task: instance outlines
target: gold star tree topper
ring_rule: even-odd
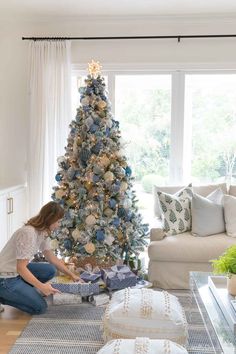
[[[102,67],[98,61],[96,63],[93,59],[90,64],[89,62],[88,65],[88,70],[90,75],[95,78],[100,74],[101,74],[101,71]]]

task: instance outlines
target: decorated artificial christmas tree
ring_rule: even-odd
[[[93,61],[89,66],[89,74],[85,80],[85,86],[79,89],[81,106],[77,109],[77,115],[70,125],[70,131],[65,155],[58,158],[59,168],[55,178],[58,184],[54,189],[53,199],[61,204],[65,210],[65,215],[61,223],[61,227],[54,236],[54,248],[58,250],[62,257],[67,256],[80,259],[92,255],[98,262],[121,259],[128,263],[131,257],[136,257],[143,248],[148,229],[147,224],[142,224],[142,218],[137,209],[136,204],[137,200],[132,186],[133,180],[131,169],[123,152],[120,140],[119,122],[113,119],[111,111],[111,106],[107,97],[106,86],[103,78],[100,73],[101,66]]]

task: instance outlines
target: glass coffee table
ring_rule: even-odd
[[[236,339],[225,318],[223,313],[213,295],[208,285],[208,277],[212,273],[202,272],[190,272],[190,283],[191,295],[192,299],[195,299],[204,322],[213,346],[215,353],[219,353],[236,354]]]

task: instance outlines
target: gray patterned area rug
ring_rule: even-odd
[[[46,314],[38,316],[34,316],[30,321],[8,354],[95,354],[104,345],[102,337],[102,318],[105,307],[96,307],[88,303],[84,303],[77,305],[72,305],[50,306]],[[172,294],[176,295],[184,308],[189,326],[188,332],[188,342],[186,348],[190,354],[211,354],[215,353],[211,340],[206,330],[197,306],[195,302],[191,302],[189,292],[185,291],[171,291]]]

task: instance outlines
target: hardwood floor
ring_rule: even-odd
[[[4,311],[0,313],[0,354],[7,354],[9,351],[11,347],[15,342],[17,338],[21,333],[21,332],[31,318],[31,316],[21,311],[9,306],[5,305],[4,306]]]

